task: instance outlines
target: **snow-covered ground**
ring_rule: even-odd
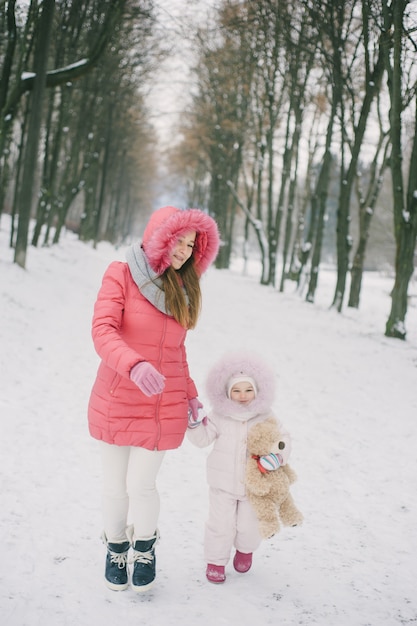
[[[0,610],[2,625],[17,626],[166,625],[230,626],[259,624],[338,626],[392,626],[417,623],[417,298],[411,298],[407,319],[408,341],[387,340],[383,334],[390,307],[391,279],[375,274],[365,275],[361,310],[330,311],[335,278],[331,272],[321,273],[316,304],[308,304],[288,287],[286,294],[258,284],[257,276],[242,277],[238,263],[229,271],[209,270],[203,281],[204,310],[198,328],[187,335],[189,366],[204,402],[204,378],[210,366],[225,350],[247,347],[263,353],[276,369],[278,388],[275,410],[293,437],[292,465],[299,475],[291,493],[306,519],[301,528],[285,529],[262,545],[248,574],[237,574],[229,563],[225,585],[214,586],[204,579],[203,534],[207,505],[205,462],[207,452],[187,443],[166,456],[159,480],[162,506],[160,521],[161,540],[157,548],[157,581],[150,593],[112,592],[103,583],[105,549],[99,538],[101,530],[99,461],[96,442],[89,437],[85,412],[98,361],[90,337],[91,310],[107,263],[125,254],[101,243],[96,251],[68,232],[57,247],[29,250],[26,272],[12,263],[13,254],[8,246],[9,222],[5,215],[0,221],[1,469],[1,505]]]

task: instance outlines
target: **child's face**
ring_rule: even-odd
[[[241,404],[245,405],[250,403],[255,397],[255,391],[252,384],[249,382],[242,381],[244,382],[239,382],[233,385],[230,391],[230,399]]]

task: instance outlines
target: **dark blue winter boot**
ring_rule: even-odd
[[[131,584],[134,590],[140,592],[148,590],[152,586],[155,579],[156,571],[155,545],[158,535],[157,533],[149,539],[141,540],[136,540],[133,544],[133,555],[132,560],[134,565]]]
[[[107,551],[105,573],[105,581],[107,586],[114,591],[120,591],[125,590],[128,586],[128,571],[127,567],[128,561],[128,551],[130,547],[130,542],[128,541],[118,543],[107,543]]]

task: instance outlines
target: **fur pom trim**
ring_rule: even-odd
[[[226,355],[215,364],[209,372],[206,381],[206,390],[212,409],[220,414],[229,415],[235,415],[241,410],[242,414],[249,411],[252,416],[270,411],[275,395],[275,376],[272,369],[261,356],[253,352],[234,352]],[[228,398],[228,384],[231,378],[242,374],[249,376],[255,381],[257,389],[256,398],[246,407],[239,404]]]
[[[196,231],[197,235],[193,251],[193,257],[197,273],[201,276],[215,259],[219,250],[220,239],[217,225],[214,219],[199,209],[191,209],[181,210],[175,207],[167,206],[157,210],[151,216],[143,236],[142,245],[148,260],[153,270],[160,276],[171,264],[170,255],[180,236],[190,231]]]

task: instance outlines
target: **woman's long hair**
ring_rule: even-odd
[[[201,292],[199,278],[194,266],[194,262],[192,257],[178,270],[174,270],[170,265],[161,276],[163,282],[165,297],[166,308],[176,321],[185,328],[191,329],[196,326],[201,309]],[[188,296],[188,304],[186,296]]]

